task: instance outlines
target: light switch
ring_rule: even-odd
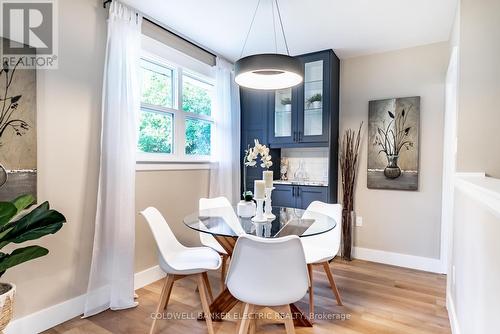
[[[363,218],[360,216],[356,216],[356,225],[357,227],[361,227],[363,224]]]

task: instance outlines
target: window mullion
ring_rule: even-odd
[[[183,69],[178,67],[178,75],[177,82],[178,88],[177,92],[178,106],[178,115],[179,120],[178,124],[179,130],[178,134],[177,139],[179,143],[178,150],[178,156],[183,159],[186,159],[185,152],[185,146],[186,142],[185,135],[185,116],[182,107],[183,99],[182,101],[183,78]]]

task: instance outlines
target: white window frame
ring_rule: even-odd
[[[172,70],[173,76],[173,108],[141,103],[141,108],[148,109],[162,113],[167,113],[173,115],[173,151],[171,154],[161,153],[150,153],[142,152],[137,149],[136,160],[139,163],[197,163],[210,162],[212,159],[212,155],[189,155],[185,153],[186,140],[185,131],[185,124],[186,118],[196,119],[211,122],[211,154],[214,152],[212,147],[216,125],[214,117],[214,111],[213,107],[215,94],[215,79],[198,73],[187,68],[168,61],[165,59],[145,51],[142,51],[141,59]],[[211,116],[202,115],[182,110],[182,94],[183,74],[192,78],[213,86],[212,103],[212,109]]]

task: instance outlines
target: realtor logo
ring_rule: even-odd
[[[57,68],[57,62],[56,50],[57,42],[57,32],[55,8],[55,0],[23,0],[1,0],[1,16],[2,22],[1,26],[2,46],[2,64],[6,61],[11,65],[20,62],[18,67],[31,68]]]

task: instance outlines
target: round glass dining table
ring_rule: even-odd
[[[283,207],[273,207],[272,212],[276,218],[270,218],[263,222],[253,222],[251,218],[239,217],[236,213],[236,207],[218,207],[220,208],[203,209],[189,215],[184,218],[184,224],[188,227],[196,231],[213,235],[215,237],[237,237],[243,234],[250,234],[265,238],[274,238],[292,235],[296,235],[300,237],[309,237],[327,232],[335,228],[336,222],[333,218],[320,213],[293,208]]]
[[[184,217],[184,225],[196,231],[212,235],[226,252],[228,256],[232,255],[238,237],[245,234],[255,235],[264,238],[275,238],[293,235],[301,237],[309,237],[327,232],[335,228],[337,223],[333,218],[320,213],[293,208],[281,207],[273,207],[272,212],[275,217],[263,222],[252,222],[251,218],[239,217],[236,213],[236,208],[227,207],[203,209]],[[212,302],[210,306],[213,321],[221,321],[239,301],[231,295],[226,287]],[[296,326],[312,327],[312,321],[294,304],[290,304],[294,322]]]

